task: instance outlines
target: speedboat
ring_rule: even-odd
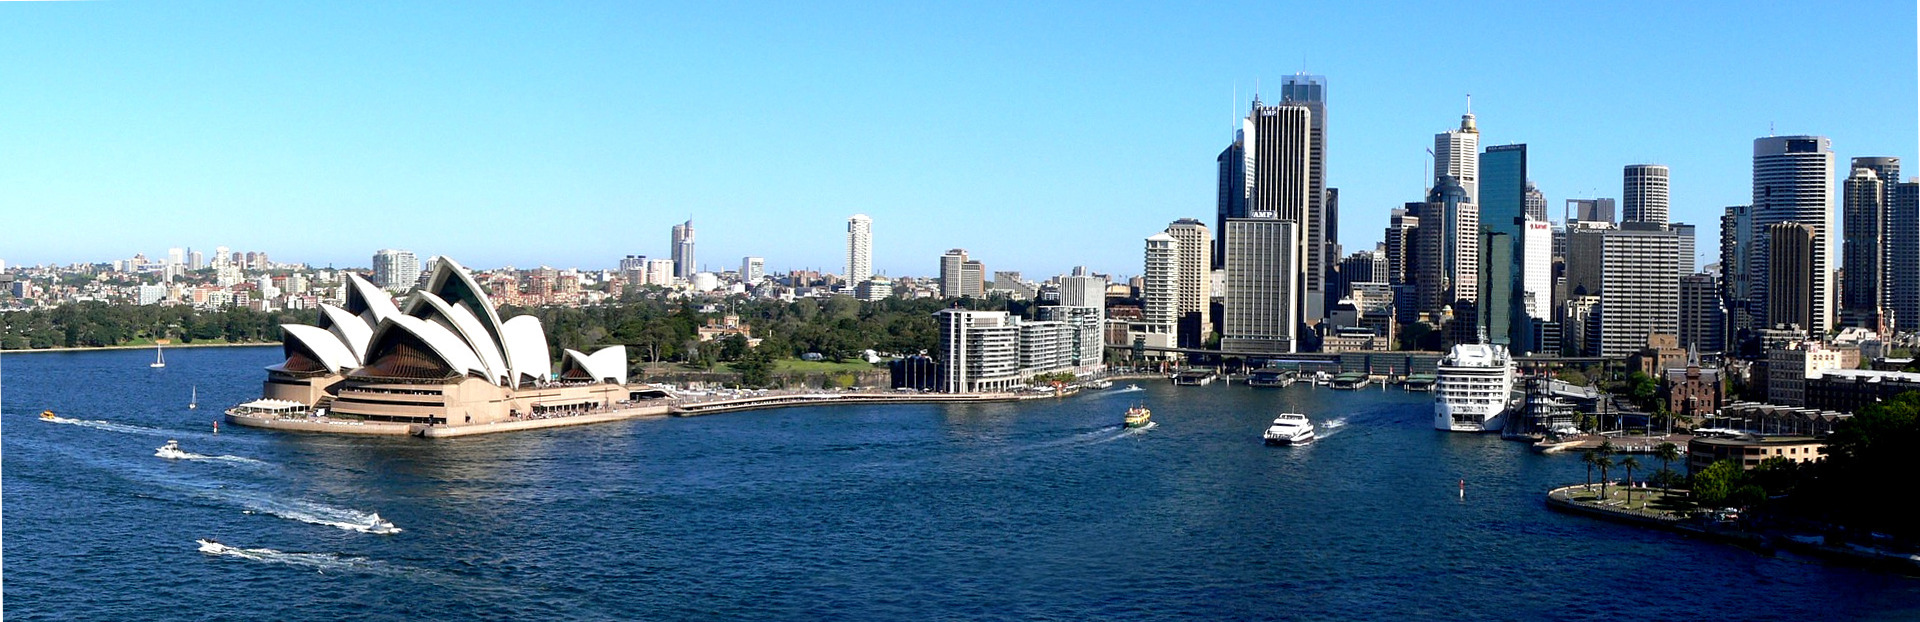
[[[198,551],[213,554],[218,554],[230,549],[230,547],[210,539],[199,539],[195,541],[200,545]]]
[[[40,419],[50,421],[58,419],[56,415],[52,410],[44,410],[39,415]]]
[[[1313,424],[1305,415],[1296,413],[1283,413],[1276,418],[1264,434],[1265,443],[1272,445],[1297,445],[1309,443],[1316,438]]]
[[[1137,405],[1128,409],[1125,418],[1125,427],[1130,428],[1138,428],[1146,426],[1150,423],[1151,411],[1143,405]]]
[[[179,445],[177,440],[168,440],[165,444],[156,450],[155,456],[170,459],[180,459],[189,458],[190,454],[182,450]]]

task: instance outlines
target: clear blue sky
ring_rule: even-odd
[[[1006,3],[953,7],[919,3],[239,3],[102,1],[0,4],[0,258],[10,265],[108,260],[180,246],[267,250],[275,259],[362,266],[382,246],[454,256],[468,265],[612,267],[623,254],[666,255],[670,225],[693,216],[703,265],[734,268],[742,255],[766,256],[770,269],[841,268],[845,217],[860,212],[874,217],[876,268],[892,275],[935,273],[941,251],[964,246],[989,267],[1044,277],[1078,264],[1125,275],[1140,271],[1142,239],[1182,216],[1213,220],[1215,157],[1253,85],[1305,69],[1330,79],[1329,184],[1342,190],[1341,240],[1350,252],[1376,243],[1388,209],[1419,198],[1431,135],[1455,125],[1469,91],[1486,144],[1530,143],[1532,175],[1556,213],[1566,197],[1619,196],[1621,166],[1645,161],[1671,165],[1674,219],[1701,224],[1701,253],[1713,253],[1720,207],[1749,202],[1751,140],[1769,133],[1829,135],[1839,156],[1898,155],[1917,173],[1915,3],[1484,3],[1444,7],[1426,3]]]

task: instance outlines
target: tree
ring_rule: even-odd
[[[1702,506],[1718,506],[1724,504],[1728,497],[1741,481],[1744,474],[1737,463],[1730,459],[1717,461],[1705,469],[1693,475],[1689,486],[1695,502]]]
[[[1595,465],[1601,472],[1601,486],[1600,499],[1607,499],[1607,488],[1610,469],[1614,464],[1610,456],[1606,455],[1600,455],[1595,458]]]
[[[1640,468],[1641,465],[1635,456],[1627,456],[1619,462],[1619,466],[1626,471],[1627,503],[1631,507],[1633,488],[1633,471]]]
[[[1582,454],[1581,460],[1586,467],[1586,482],[1585,487],[1591,490],[1592,484],[1592,474],[1593,470],[1598,464],[1598,456],[1593,452],[1589,451]]]
[[[1654,449],[1654,457],[1662,462],[1662,473],[1670,472],[1669,465],[1671,461],[1676,460],[1680,458],[1680,453],[1676,444],[1669,442],[1663,442]],[[1662,480],[1663,488],[1666,488],[1665,483],[1665,479]]]

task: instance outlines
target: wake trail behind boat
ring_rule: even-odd
[[[97,420],[86,420],[54,416],[41,419],[44,421],[102,430],[133,434],[160,436],[169,435],[173,432],[148,427]]]
[[[1339,432],[1346,426],[1348,422],[1346,417],[1341,417],[1319,423],[1320,430],[1315,435],[1320,439],[1325,439]]]
[[[225,545],[218,542],[203,539],[197,541],[200,552],[216,556],[232,557],[254,561],[308,567],[321,572],[332,571],[350,571],[386,575],[393,575],[397,569],[369,558],[331,553],[311,553],[285,552],[267,548],[242,548]]]
[[[255,466],[270,466],[269,463],[256,459],[230,455],[205,455],[182,451],[169,459],[227,462]]]
[[[211,495],[237,502],[247,508],[243,513],[254,514],[265,514],[311,524],[329,526],[351,531],[380,535],[390,535],[403,531],[390,521],[381,518],[378,513],[330,506],[305,500],[284,500],[271,497],[233,494],[220,489]]]

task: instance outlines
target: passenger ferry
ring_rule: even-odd
[[[1480,432],[1501,431],[1507,416],[1516,406],[1513,391],[1516,374],[1512,360],[1503,346],[1485,344],[1456,344],[1438,366],[1435,386],[1434,423],[1435,429],[1459,432]]]
[[[1305,415],[1297,413],[1282,413],[1272,423],[1263,435],[1266,444],[1273,445],[1301,445],[1311,442],[1317,437],[1312,423]]]
[[[1128,409],[1124,421],[1125,428],[1138,428],[1147,426],[1150,422],[1151,412],[1148,408],[1143,405],[1137,405]]]

